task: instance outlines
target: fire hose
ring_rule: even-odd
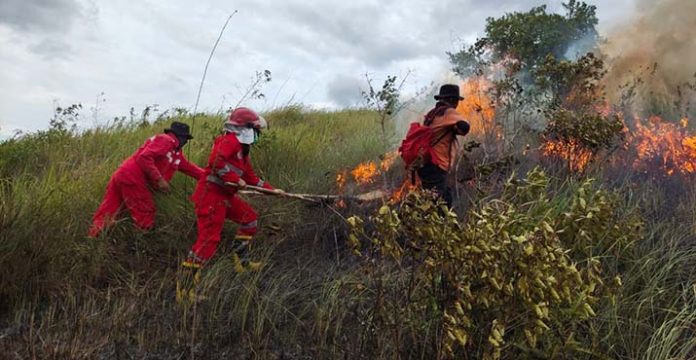
[[[280,192],[256,186],[246,185],[241,189],[247,189],[251,191],[242,190],[241,193],[247,195],[259,194],[283,197],[297,199],[309,202],[320,204],[330,203],[339,200],[344,200],[362,202],[378,200],[382,199],[388,195],[385,191],[379,190],[353,196],[335,195],[307,194]],[[236,183],[226,182],[225,185],[240,189],[240,185]]]

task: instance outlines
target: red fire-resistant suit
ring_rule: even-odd
[[[237,189],[223,186],[225,182],[237,183],[241,177],[247,184],[263,187],[267,189],[274,189],[271,185],[263,181],[256,175],[250,162],[249,156],[244,154],[242,146],[234,133],[227,133],[216,138],[205,172],[205,176],[199,180],[196,190],[192,198],[195,204],[198,226],[198,237],[191,250],[197,261],[203,262],[209,260],[214,254],[220,241],[222,228],[226,218],[241,225],[236,236],[237,240],[249,241],[257,231],[257,215],[251,206],[236,196]]]
[[[179,141],[173,133],[156,135],[150,138],[114,172],[108,184],[104,198],[93,218],[93,222],[88,235],[94,237],[98,236],[104,228],[113,223],[123,205],[128,209],[136,225],[140,228],[145,230],[153,228],[156,209],[151,191],[160,179],[170,181],[176,171],[180,171],[194,178],[199,179],[204,176],[204,171],[195,164],[188,161],[179,147]]]

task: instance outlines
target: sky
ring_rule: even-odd
[[[194,2],[178,0],[0,0],[0,139],[12,136],[16,131],[29,132],[47,128],[55,107],[81,103],[83,107],[78,125],[83,128],[104,124],[117,116],[127,116],[132,106],[138,114],[147,106],[157,105],[160,112],[176,107],[193,109],[206,61],[225,21],[236,11],[223,34],[209,67],[198,110],[216,112],[238,105],[258,71],[271,70],[272,81],[262,85],[263,99],[246,99],[241,104],[262,111],[292,103],[301,103],[308,107],[333,109],[361,105],[361,90],[367,85],[366,76],[379,86],[387,75],[407,76],[403,92],[414,95],[421,88],[442,82],[449,70],[446,52],[454,52],[481,36],[487,17],[498,17],[507,12],[523,11],[545,3],[551,11],[562,11],[561,0],[442,0],[438,2],[419,0],[346,1],[266,0],[243,1],[201,0]],[[588,0],[597,7],[601,33],[630,18],[635,6],[634,0]]]

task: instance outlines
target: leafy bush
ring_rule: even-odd
[[[560,156],[567,164],[570,172],[583,172],[588,164],[596,160],[601,150],[611,149],[623,139],[624,124],[617,114],[611,114],[605,103],[604,90],[599,83],[606,73],[603,61],[590,52],[576,61],[558,60],[549,54],[543,64],[535,72],[536,86],[546,94],[547,99],[543,111],[548,122],[542,136],[544,142],[542,149],[545,155]]]
[[[481,358],[485,359],[516,358],[520,352],[553,358],[570,357],[579,352],[597,352],[597,336],[585,325],[595,314],[593,308],[617,295],[621,280],[612,272],[603,272],[603,259],[585,250],[601,241],[607,249],[626,249],[640,237],[641,220],[635,213],[625,217],[618,210],[618,198],[605,190],[594,190],[591,180],[584,181],[565,204],[555,204],[549,197],[549,179],[544,172],[536,169],[529,172],[523,181],[512,176],[506,183],[500,198],[483,201],[468,214],[468,221],[461,223],[455,215],[423,194],[412,193],[401,207],[384,206],[368,222],[356,216],[349,219],[352,226],[350,244],[355,255],[363,260],[365,276],[362,285],[371,296],[364,312],[364,324],[385,338],[406,339],[409,331],[414,335],[426,328],[433,344],[419,344],[425,348],[435,348],[438,358]]]
[[[601,150],[608,150],[618,144],[623,137],[623,123],[619,117],[615,115],[604,116],[595,112],[588,112],[576,111],[560,108],[549,112],[548,117],[549,122],[542,135],[545,141],[541,148],[546,155],[557,155],[567,162],[570,171],[583,171],[590,162],[594,161]]]

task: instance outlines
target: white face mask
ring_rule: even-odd
[[[237,136],[238,141],[242,144],[246,144],[250,145],[256,142],[256,132],[253,128],[239,127],[228,127],[227,130],[233,133]]]

